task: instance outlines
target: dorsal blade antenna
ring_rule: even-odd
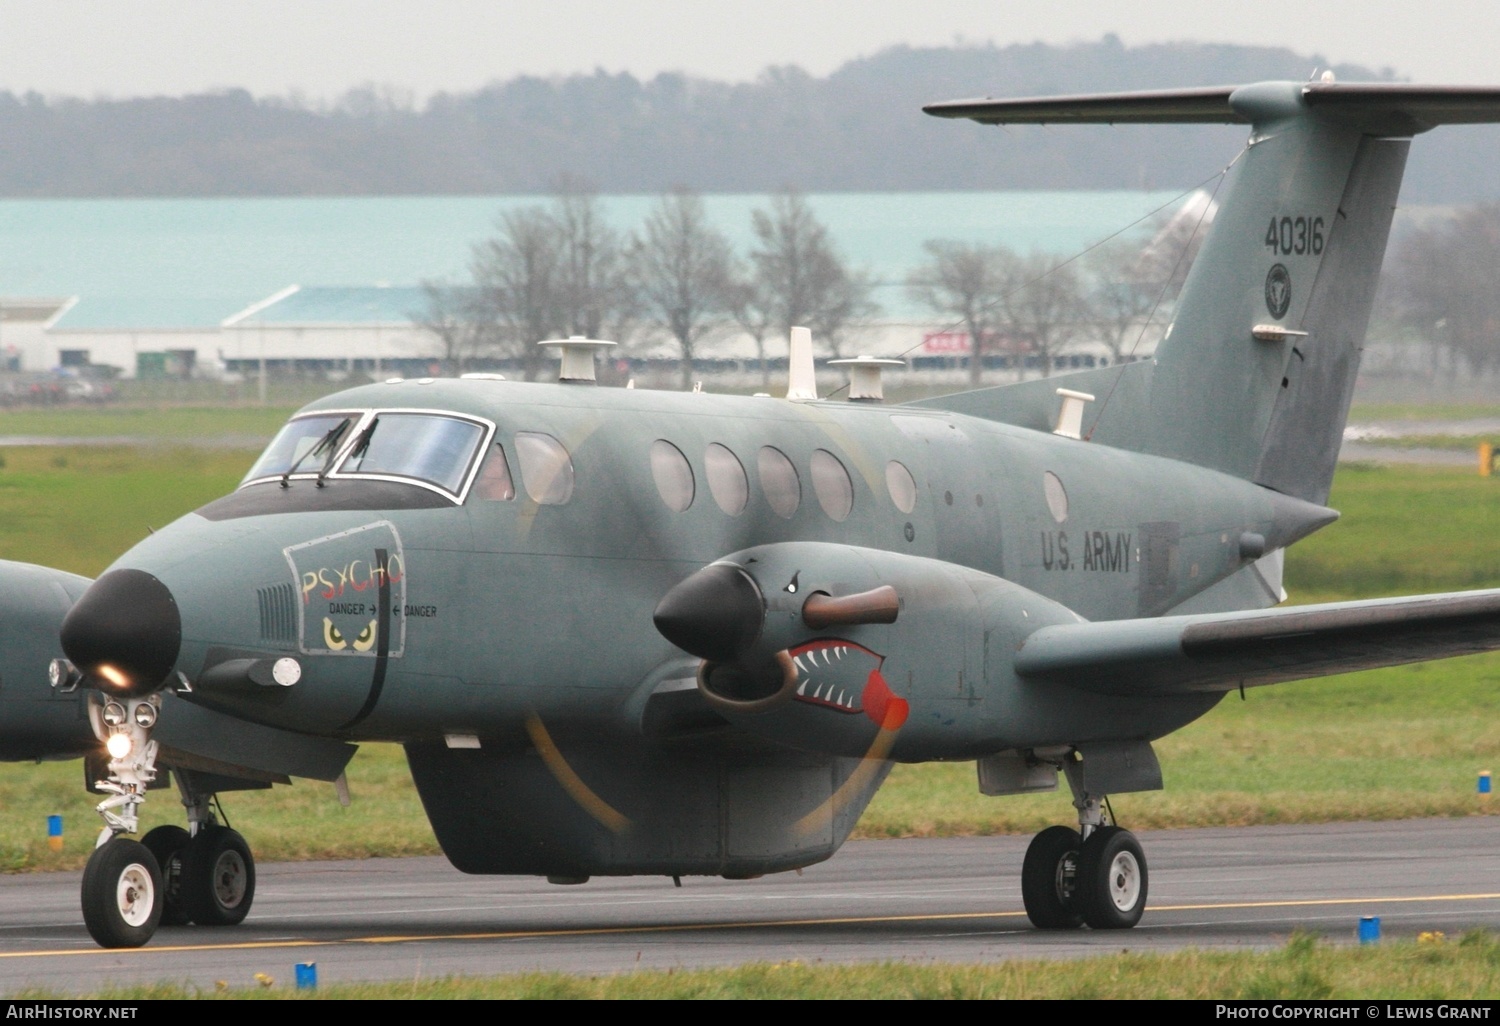
[[[805,327],[792,327],[790,331],[789,348],[789,381],[786,399],[797,401],[809,401],[818,399],[816,388],[815,371],[810,328]]]

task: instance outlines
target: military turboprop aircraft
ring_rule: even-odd
[[[1318,83],[935,105],[928,113],[988,122],[1230,122],[1250,125],[1250,141],[1154,360],[901,405],[879,403],[875,361],[856,361],[853,401],[817,401],[808,336],[795,331],[788,400],[593,388],[592,341],[564,341],[560,383],[416,379],[364,386],[312,403],[290,419],[235,491],[146,538],[92,584],[39,569],[5,566],[13,615],[61,626],[50,695],[6,687],[34,742],[5,749],[12,757],[94,749],[105,826],[82,881],[84,922],[102,946],[143,945],[161,922],[238,923],[254,899],[254,861],[242,837],[216,822],[214,795],[300,776],[336,780],[359,740],[400,742],[442,850],[465,873],[539,874],[561,884],[609,874],[758,876],[828,859],[843,841],[893,761],[974,760],[987,795],[1070,787],[1079,823],[1040,832],[1020,867],[1026,911],[1040,929],[1133,927],[1148,900],[1147,860],[1135,837],[1109,819],[1106,795],[1163,786],[1152,741],[1200,717],[1232,689],[1500,647],[1500,590],[1277,609],[1283,549],[1338,517],[1325,505],[1410,136],[1443,123],[1500,120],[1500,90]],[[171,771],[190,822],[131,841],[142,800]]]

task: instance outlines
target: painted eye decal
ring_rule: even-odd
[[[376,641],[377,621],[372,618],[352,643],[353,650],[360,652],[369,651]]]
[[[347,647],[347,643],[338,629],[329,617],[325,617],[323,623],[323,631],[325,644],[331,650],[337,651]]]

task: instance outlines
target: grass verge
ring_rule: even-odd
[[[1421,1000],[1486,1000],[1500,993],[1500,943],[1481,930],[1453,940],[1431,933],[1418,940],[1357,947],[1335,946],[1307,933],[1294,934],[1283,948],[1267,952],[1185,951],[1167,954],[1119,953],[1092,957],[1083,973],[1075,961],[1018,960],[979,965],[889,963],[847,966],[797,962],[761,963],[728,969],[645,971],[603,976],[538,973],[482,978],[454,977],[374,984],[323,982],[319,989],[296,991],[289,982],[262,974],[257,981],[225,981],[211,992],[166,983],[107,990],[90,997],[121,1001],[163,999],[650,999],[974,999]],[[13,1001],[67,996],[41,989],[10,995]]]

